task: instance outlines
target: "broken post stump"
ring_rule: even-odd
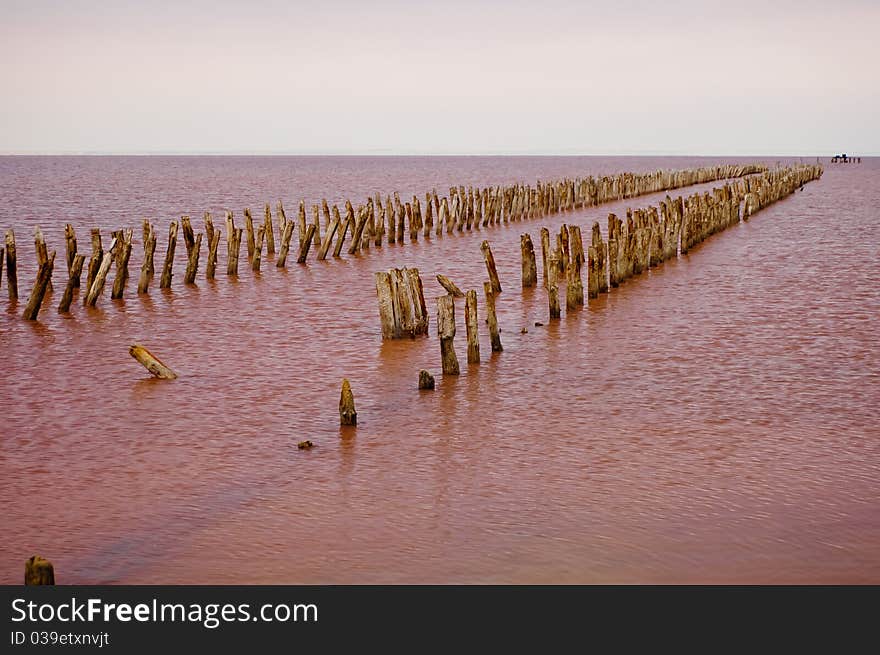
[[[452,295],[445,295],[437,298],[437,313],[438,335],[440,339],[442,371],[443,375],[460,375],[460,370],[453,343],[456,330],[454,314],[454,303]]]
[[[66,257],[66,261],[68,273],[68,277],[70,280],[70,275],[77,252],[77,242],[74,229],[71,224],[67,223],[65,227]],[[75,280],[75,284],[78,288],[80,282],[78,276]]]
[[[123,240],[117,256],[117,269],[111,293],[111,299],[120,299],[123,297],[125,286],[129,277],[128,266],[132,248],[132,230],[128,229],[123,232]]]
[[[441,286],[454,297],[464,297],[464,294],[459,287],[452,282],[449,278],[443,275],[439,274],[436,277]]]
[[[297,263],[304,264],[306,260],[313,241],[313,237],[316,227],[314,223],[308,225],[305,234],[301,243],[299,254],[297,259]]]
[[[196,237],[195,241],[190,251],[184,279],[185,284],[194,284],[199,262],[202,239],[202,233],[199,233]]]
[[[110,249],[104,253],[92,284],[91,285],[84,301],[85,306],[89,306],[94,307],[103,290],[109,270],[114,259],[117,246],[117,238],[112,238]]]
[[[208,257],[206,265],[206,279],[210,280],[215,278],[215,274],[217,261],[217,255],[220,237],[220,231],[212,228],[208,237]]]
[[[17,260],[16,247],[14,233],[12,229],[7,229],[5,236],[5,252],[7,276],[7,284],[8,296],[10,300],[16,300],[18,296],[17,271]]]
[[[92,251],[87,272],[87,283],[86,288],[87,292],[91,289],[100,266],[103,259],[103,251],[100,230],[94,227],[91,231],[91,245]]]
[[[160,379],[175,379],[179,376],[161,361],[157,358],[147,349],[143,346],[138,344],[133,344],[129,349],[130,355],[146,368],[151,374]]]
[[[547,281],[548,297],[550,319],[552,320],[561,318],[561,311],[559,302],[557,281],[558,275],[558,255],[556,249],[549,254]]]
[[[172,222],[169,227],[169,235],[168,242],[162,275],[160,281],[160,289],[170,288],[173,274],[173,262],[176,246],[178,227],[177,222]]]
[[[355,407],[354,399],[349,380],[345,377],[342,382],[342,386],[339,404],[340,425],[345,426],[352,426],[357,424],[357,414]]]
[[[38,555],[34,555],[27,560],[25,564],[25,573],[24,582],[25,586],[55,585],[54,570],[53,564],[48,560]]]
[[[522,288],[528,288],[534,286],[537,280],[536,259],[533,245],[529,234],[521,234],[521,241],[522,269]]]
[[[419,373],[419,383],[418,388],[421,390],[433,390],[435,387],[435,381],[434,376],[430,374],[427,370],[422,369]]]
[[[149,285],[154,273],[154,255],[157,242],[155,232],[151,226],[145,226],[144,257],[142,264],[138,287],[138,294],[144,294],[148,293]]]
[[[69,272],[69,277],[58,308],[58,313],[67,313],[71,304],[74,290],[78,286],[74,283],[79,281],[80,276],[85,258],[85,255],[76,253]]]

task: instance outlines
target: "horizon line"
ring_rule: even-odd
[[[104,151],[48,150],[46,151],[0,151],[0,156],[8,157],[21,156],[213,156],[300,156],[305,157],[348,156],[357,157],[376,156],[425,157],[555,157],[744,157],[826,157],[830,158],[843,153],[823,154],[799,152],[767,153],[701,153],[674,151],[580,152],[567,151],[477,152],[377,151],[250,151],[246,150],[236,151],[173,151]],[[854,154],[846,153],[848,157],[880,157],[880,153],[869,152],[864,154]]]

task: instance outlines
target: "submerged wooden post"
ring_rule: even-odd
[[[340,224],[341,220],[338,208],[335,204],[333,207],[333,217],[328,226],[324,239],[318,252],[317,260],[325,260]]]
[[[117,254],[117,269],[111,293],[111,299],[119,299],[123,298],[125,286],[129,277],[128,265],[132,248],[132,230],[128,229],[123,232],[123,240],[120,248]]]
[[[502,352],[503,348],[501,343],[500,334],[496,312],[496,294],[490,282],[484,282],[484,292],[486,300],[488,326],[490,333],[491,348],[493,352]]]
[[[480,351],[478,331],[477,302],[476,290],[469,290],[466,295],[465,314],[468,349],[467,360],[469,364],[476,364],[480,363]]]
[[[549,308],[550,320],[560,319],[561,315],[561,310],[559,301],[557,281],[559,268],[558,265],[559,258],[558,251],[554,250],[549,254],[547,284]]]
[[[528,288],[534,286],[537,281],[536,259],[533,245],[529,234],[521,234],[521,241],[522,269],[522,288]]]
[[[265,234],[265,225],[261,225],[258,227],[253,256],[251,262],[253,271],[260,272],[262,251]]]
[[[276,267],[283,268],[286,266],[286,260],[289,252],[290,242],[292,236],[294,225],[293,221],[286,221],[283,226],[281,237],[281,244],[279,256],[276,262]]]
[[[103,251],[100,230],[94,227],[91,231],[91,246],[92,250],[87,273],[87,292],[91,290],[93,284],[98,271],[103,260]]]
[[[65,227],[66,257],[66,261],[68,273],[68,278],[70,281],[70,275],[77,252],[77,242],[74,229],[71,224],[67,223]],[[80,283],[78,276],[75,280],[75,286],[78,287]]]
[[[52,563],[48,560],[38,555],[34,555],[25,561],[25,571],[24,582],[25,586],[55,585],[54,568]]]
[[[160,289],[170,288],[173,274],[173,262],[176,246],[178,228],[178,224],[172,221],[169,228],[169,237],[163,269],[162,275],[160,281]]]
[[[236,228],[234,224],[234,218],[231,211],[226,211],[226,218],[227,257],[227,276],[237,276],[238,272],[238,265],[242,232],[242,228]]]
[[[187,254],[187,258],[189,258],[195,243],[195,237],[189,216],[182,216],[180,220],[180,226],[183,236]]]
[[[270,205],[267,203],[265,207],[264,229],[267,248],[267,255],[275,255],[275,247],[274,228]]]
[[[83,254],[75,254],[73,262],[71,266],[67,283],[58,308],[58,313],[67,313],[71,304],[74,290],[76,287],[75,281],[79,281],[85,257]]]
[[[437,298],[437,315],[438,335],[440,339],[442,372],[445,375],[460,375],[460,370],[453,343],[456,332],[454,313],[454,303],[452,295],[445,295]]]
[[[340,425],[345,426],[353,426],[357,424],[357,413],[355,409],[355,403],[349,380],[345,377],[342,382],[342,386],[339,404]]]
[[[313,236],[316,228],[314,224],[311,224],[306,228],[306,232],[302,241],[299,254],[297,259],[297,263],[304,264],[306,260],[313,241]]]
[[[199,233],[196,237],[195,241],[189,255],[185,275],[184,282],[187,284],[194,284],[197,272],[200,255],[200,251],[202,240],[202,233]]]
[[[108,272],[114,259],[117,246],[117,239],[113,237],[109,251],[104,252],[94,280],[89,289],[84,301],[84,305],[94,307],[103,290]]]
[[[375,273],[375,281],[378,300],[381,327],[383,340],[388,340],[398,338],[400,331],[395,319],[393,290],[391,276],[388,272],[381,271]]]
[[[209,237],[208,252],[208,257],[206,265],[206,279],[214,279],[217,260],[217,253],[219,245],[220,235],[220,230],[212,230]]]
[[[418,388],[421,390],[433,390],[435,387],[435,380],[433,376],[426,370],[422,369],[419,373],[419,381]]]
[[[18,296],[17,271],[17,260],[16,247],[14,233],[12,229],[7,229],[5,236],[5,252],[7,275],[7,284],[8,296],[10,300],[16,300]]]
[[[498,275],[494,258],[487,240],[484,240],[481,245],[481,250],[483,254],[493,291],[499,294],[502,290]]]
[[[417,268],[404,269],[407,284],[410,292],[414,318],[413,325],[413,335],[428,334],[428,314],[420,274]]]
[[[548,271],[550,251],[550,237],[548,228],[542,227],[540,230],[542,253],[542,268],[543,274],[542,274],[544,286],[548,287]]]
[[[23,314],[25,320],[36,320],[54,268],[55,250],[44,261],[40,263],[36,279]]]
[[[138,344],[132,344],[129,349],[130,355],[146,368],[151,374],[160,379],[175,379],[179,376],[142,345]]]
[[[38,225],[35,229],[35,247],[37,262],[39,266],[48,260],[48,249],[42,231]],[[47,286],[47,290],[51,292],[53,289],[52,281],[50,272]]]
[[[148,293],[149,285],[154,273],[154,254],[157,242],[155,232],[150,225],[149,228],[145,227],[144,254],[138,288],[138,294],[144,294]]]
[[[435,277],[444,289],[455,297],[464,297],[465,295],[449,278],[443,275],[439,274]]]
[[[251,263],[253,259],[255,243],[253,220],[249,208],[244,208],[246,236],[247,242],[246,241],[247,248],[248,262]]]

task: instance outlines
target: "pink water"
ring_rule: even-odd
[[[226,278],[224,243],[216,281],[183,286],[183,243],[179,243],[173,290],[136,296],[141,245],[135,245],[126,300],[110,301],[109,284],[96,309],[86,310],[77,298],[67,318],[54,312],[64,283],[62,225],[71,221],[86,252],[89,227],[136,229],[145,215],[162,227],[156,262],[162,262],[168,221],[189,213],[200,230],[202,211],[249,207],[261,217],[263,203],[282,199],[291,218],[300,199],[361,202],[367,193],[400,191],[402,200],[453,184],[484,184],[731,162],[692,158],[446,158],[47,157],[0,159],[0,228],[15,227],[20,259],[20,303],[7,302],[5,271],[0,294],[0,583],[19,583],[25,558],[36,552],[52,560],[60,583],[649,582],[880,582],[880,327],[880,161],[826,166],[824,178],[671,261],[550,325],[544,289],[520,290],[519,234],[576,222],[586,234],[592,221],[657,201],[655,195],[539,220],[372,249],[363,255],[278,269],[265,254],[261,275],[243,265],[237,282]],[[435,323],[436,272],[448,275],[463,289],[480,288],[486,276],[479,243],[491,242],[504,290],[497,302],[504,353],[491,355],[480,296],[482,365],[467,366],[462,301],[457,302],[459,378],[441,378]],[[417,265],[426,284],[432,334],[416,341],[381,342],[372,272]],[[20,317],[34,274],[32,233],[38,223],[59,255],[54,291],[36,324]],[[154,381],[126,352],[131,342],[143,342],[181,374],[175,382]],[[341,378],[350,378],[358,409],[358,428],[340,432],[337,409]],[[415,388],[421,367],[437,374],[436,392]],[[310,452],[295,448],[305,438],[317,444]]]

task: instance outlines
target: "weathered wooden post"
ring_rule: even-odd
[[[281,230],[281,244],[279,256],[276,262],[276,268],[284,268],[286,265],[286,260],[289,252],[290,242],[294,227],[293,221],[284,221],[283,227]]]
[[[227,276],[237,276],[240,248],[242,236],[242,228],[235,228],[233,215],[231,211],[226,211],[226,217],[227,257]]]
[[[129,349],[130,355],[146,368],[151,374],[160,379],[175,379],[179,376],[142,345],[138,344],[132,344]]]
[[[115,252],[118,244],[117,239],[113,237],[109,251],[104,252],[94,279],[84,300],[84,305],[94,307],[103,290],[106,280],[107,275],[115,256]]]
[[[170,288],[173,274],[173,262],[176,246],[178,228],[178,224],[172,220],[169,229],[169,237],[163,269],[162,275],[160,281],[160,289],[165,289]]]
[[[37,555],[35,555],[26,560],[24,582],[25,586],[55,585],[54,568],[52,562]]]
[[[353,426],[357,424],[357,413],[355,409],[355,403],[349,380],[345,377],[342,382],[342,386],[339,404],[340,426]]]
[[[215,230],[212,225],[211,233],[208,240],[208,257],[206,265],[206,279],[214,279],[217,260],[217,255],[220,237],[220,230]]]
[[[447,277],[441,274],[437,274],[436,278],[442,287],[449,293],[453,295],[453,297],[464,297],[465,295],[457,285],[456,285]]]
[[[299,254],[297,259],[297,263],[304,264],[306,260],[313,241],[314,232],[316,228],[314,224],[310,224],[307,228],[301,244]]]
[[[58,313],[67,313],[71,304],[74,290],[76,287],[75,281],[79,281],[85,258],[84,255],[78,253],[74,255],[74,259],[69,272],[69,277],[58,308]]]
[[[180,220],[180,228],[182,232],[187,254],[187,258],[189,258],[195,243],[194,231],[189,216],[182,216]]]
[[[500,293],[502,290],[497,271],[494,257],[491,251],[488,241],[484,240],[481,245],[481,250],[483,254],[492,288],[495,293]]]
[[[501,352],[503,349],[500,338],[500,332],[497,319],[496,310],[496,293],[491,282],[484,282],[484,292],[486,300],[487,314],[487,320],[490,334],[491,350],[494,352]]]
[[[480,351],[478,329],[477,306],[477,298],[475,290],[469,290],[466,295],[465,313],[466,323],[466,329],[468,348],[467,360],[469,364],[476,364],[480,363]]]
[[[189,254],[184,280],[185,284],[194,284],[197,272],[200,255],[200,251],[202,240],[202,233],[199,233],[197,236]]]
[[[155,232],[152,227],[147,224],[145,226],[144,254],[139,281],[138,290],[139,295],[148,293],[149,285],[154,273],[154,254],[157,242]]]
[[[357,221],[355,226],[351,245],[348,250],[348,254],[356,254],[360,249],[361,241],[368,216],[366,212],[359,206]]]
[[[255,247],[252,259],[252,270],[256,272],[260,272],[261,262],[261,258],[263,242],[265,237],[265,225],[259,225],[255,242]]]
[[[51,251],[53,252],[47,256],[46,260],[40,263],[36,279],[23,314],[23,317],[27,320],[36,320],[46,291],[51,277],[54,265],[55,251]]]
[[[301,200],[299,205],[297,217],[297,221],[299,244],[301,250],[307,229],[306,220],[305,200]]]
[[[540,230],[542,253],[542,266],[544,287],[548,287],[549,272],[550,240],[549,229],[543,226]]]
[[[333,210],[333,217],[328,226],[324,240],[318,252],[318,260],[325,260],[340,224],[341,220],[338,208],[334,203]]]
[[[561,311],[558,294],[558,288],[557,284],[559,255],[556,249],[549,254],[547,282],[549,309],[550,319],[552,320],[561,318]]]
[[[35,249],[38,266],[44,264],[48,259],[48,249],[41,229],[38,225],[35,229]],[[50,292],[54,291],[50,272],[47,286],[47,290]]]
[[[383,340],[389,340],[399,337],[399,327],[397,324],[394,309],[394,297],[391,276],[388,272],[381,271],[374,273],[378,300],[381,327]]]
[[[440,339],[442,371],[443,375],[460,375],[460,370],[453,343],[456,332],[454,313],[454,302],[451,294],[437,297],[437,312],[438,334]]]
[[[267,255],[275,255],[275,247],[274,228],[270,205],[267,203],[265,206],[264,230],[267,247]]]
[[[17,257],[14,233],[12,229],[7,229],[5,236],[5,246],[7,277],[7,284],[8,296],[10,300],[16,300],[18,296],[17,271]]]
[[[319,209],[318,205],[312,205],[312,211],[313,219],[312,223],[314,227],[312,239],[313,239],[313,245],[316,249],[320,248],[322,242]]]
[[[529,234],[521,234],[522,275],[522,288],[528,288],[534,286],[537,280],[536,259],[533,245]]]
[[[123,239],[120,247],[117,253],[117,268],[113,286],[111,292],[111,299],[120,299],[123,297],[126,284],[129,277],[128,266],[132,248],[132,229],[123,230]]]
[[[414,328],[413,331],[414,335],[424,334],[428,335],[428,313],[419,271],[417,268],[410,268],[405,270],[406,277],[411,296],[412,301],[414,321],[413,324]]]
[[[245,207],[244,212],[245,217],[246,243],[247,247],[248,263],[251,263],[253,259],[255,243],[255,238],[253,220],[249,209]]]
[[[77,252],[77,242],[74,229],[70,223],[66,223],[65,228],[66,256],[66,260],[68,275],[68,280],[70,280],[70,274],[74,261],[75,256]],[[75,286],[78,287],[80,283],[79,277],[75,281]]]

